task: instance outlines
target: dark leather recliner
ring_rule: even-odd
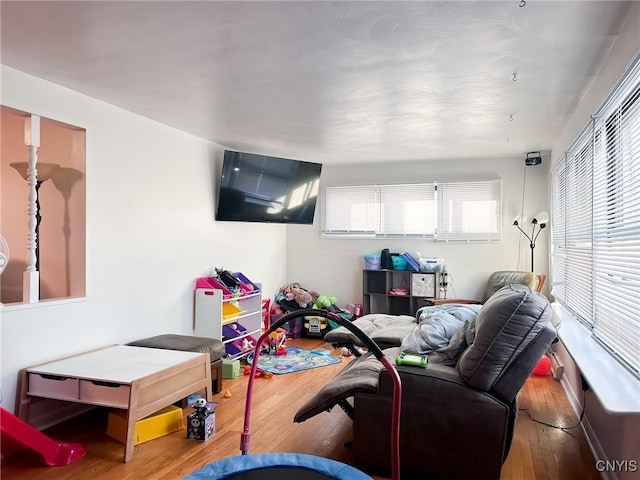
[[[403,480],[415,478],[435,480],[450,479],[499,480],[502,465],[508,455],[517,416],[517,394],[556,335],[551,320],[553,314],[547,298],[523,285],[509,285],[496,292],[484,305],[477,317],[475,338],[453,367],[432,363],[426,367],[398,366],[403,388],[401,418],[400,463]],[[371,355],[365,355],[353,361],[297,412],[295,421],[301,422],[340,403],[344,409],[346,399],[352,397],[353,439],[353,454],[355,465],[370,474],[388,475],[390,470],[390,435],[392,392],[393,388],[389,374]],[[392,359],[399,354],[399,347],[385,349],[385,354]]]

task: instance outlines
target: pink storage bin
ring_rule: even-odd
[[[251,336],[247,336],[233,342],[233,344],[240,352],[245,353],[255,348],[256,342],[257,340]],[[243,343],[245,339],[251,342],[253,346],[251,346],[248,348],[243,348]]]
[[[228,299],[234,296],[231,291],[215,279],[211,277],[199,277],[196,281],[196,289],[215,289],[222,290],[224,299]]]

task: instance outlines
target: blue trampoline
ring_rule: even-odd
[[[371,477],[348,465],[331,459],[298,453],[269,453],[248,455],[250,435],[249,427],[253,387],[258,362],[253,362],[248,384],[243,433],[241,435],[240,456],[226,458],[204,467],[188,475],[184,480],[222,480],[226,479],[241,480],[371,480]],[[370,351],[389,371],[394,385],[391,437],[392,479],[400,480],[399,453],[399,441],[401,390],[400,378],[397,371],[375,342],[349,321],[342,318],[338,315],[324,310],[304,309],[285,315],[271,325],[269,329],[261,335],[255,346],[254,358],[258,358],[261,346],[270,333],[293,318],[308,316],[322,316],[343,326],[360,338]]]
[[[253,480],[277,479],[282,480],[323,480],[330,479],[353,480],[371,480],[371,477],[348,465],[337,461],[311,455],[292,453],[267,453],[263,454],[240,456],[227,458],[205,467],[187,476],[184,480],[203,480],[220,479]]]

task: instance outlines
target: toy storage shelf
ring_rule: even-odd
[[[372,313],[383,313],[397,315],[414,315],[419,308],[431,304],[431,299],[438,298],[439,290],[439,273],[429,273],[415,272],[408,270],[394,270],[380,269],[378,270],[363,270],[363,309],[365,314]],[[394,289],[406,289],[406,295],[397,295],[390,293]]]
[[[252,349],[246,347],[248,341],[255,343],[261,334],[262,320],[262,300],[260,284],[251,284],[258,288],[251,292],[245,290],[241,296],[232,297],[226,289],[210,288],[195,288],[194,335],[198,336],[218,339],[224,343],[226,353],[232,358],[239,358],[249,353]]]

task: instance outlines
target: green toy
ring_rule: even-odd
[[[313,309],[327,309],[329,308],[337,303],[337,297],[329,297],[325,295],[319,295],[315,301],[312,306]]]
[[[396,364],[401,365],[408,365],[426,367],[428,362],[428,355],[409,354],[402,352],[396,359]]]

